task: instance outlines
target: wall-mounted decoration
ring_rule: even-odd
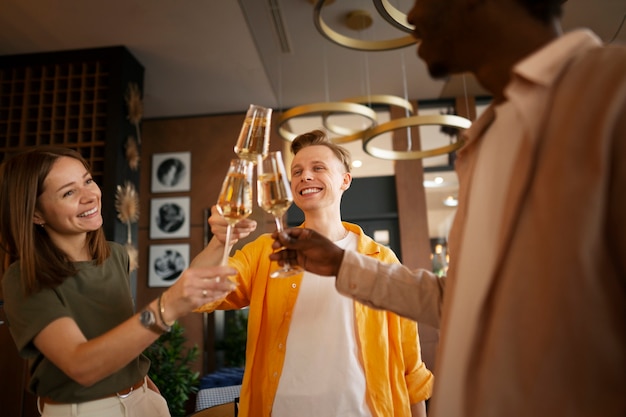
[[[117,187],[115,203],[118,219],[127,226],[127,238],[125,246],[130,258],[130,266],[129,268],[131,272],[137,269],[138,250],[132,245],[132,230],[131,225],[139,220],[139,197],[134,185],[131,181],[126,181],[124,185],[118,185]]]
[[[190,201],[190,197],[175,197],[171,198],[155,198],[151,200],[150,239],[188,238],[190,231],[190,223],[189,219]]]
[[[151,245],[149,251],[149,264],[148,283],[149,287],[164,287],[171,286],[178,279],[182,272],[189,265],[189,244],[161,244],[157,245]]]
[[[151,190],[153,193],[164,192],[190,191],[190,172],[191,152],[177,152],[175,153],[168,153],[154,154],[152,160],[152,169]]]
[[[141,97],[141,93],[137,83],[129,83],[128,88],[126,92],[125,98],[128,109],[128,113],[127,118],[131,124],[133,124],[136,130],[137,137],[139,145],[141,142],[141,138],[139,125],[143,116],[143,102]]]
[[[139,167],[140,159],[140,153],[137,141],[133,135],[129,135],[126,142],[125,147],[125,154],[127,162],[129,166],[133,171],[137,171]]]

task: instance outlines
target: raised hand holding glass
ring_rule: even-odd
[[[257,165],[257,189],[258,203],[261,208],[274,217],[277,229],[279,232],[283,230],[282,218],[292,203],[293,199],[281,152],[277,151],[268,153],[265,157],[259,155]],[[271,273],[270,277],[274,278],[281,277],[287,277],[301,273],[302,269],[298,266],[292,266],[286,261],[281,268]]]
[[[242,159],[232,159],[230,163],[228,171],[221,188],[216,207],[227,223],[225,246],[221,264],[227,266],[230,249],[230,244],[232,232],[232,226],[252,213],[253,200],[252,195],[252,188],[253,166],[252,162]]]

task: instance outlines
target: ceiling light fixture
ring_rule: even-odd
[[[373,21],[371,14],[365,10],[353,10],[347,14],[344,20],[345,25],[349,28],[355,31],[363,30],[368,28],[372,25]]]
[[[388,0],[373,0],[374,5],[381,16],[389,23],[395,27],[401,30],[409,33],[413,33],[414,26],[409,24],[407,19],[407,15],[403,13],[392,5],[390,4]]]
[[[443,204],[448,207],[457,207],[458,205],[458,199],[451,195],[449,195],[443,200]]]
[[[367,51],[380,51],[397,49],[412,45],[416,43],[416,39],[409,35],[397,38],[379,41],[367,41],[349,37],[338,32],[329,27],[324,21],[321,16],[321,10],[330,0],[319,0],[314,7],[314,23],[318,31],[325,37],[336,44],[352,49]]]
[[[379,95],[369,95],[352,97],[340,101],[345,102],[350,102],[369,106],[370,107],[375,104],[399,107],[405,109],[408,115],[413,115],[415,112],[413,105],[407,100],[398,96],[378,94]],[[323,120],[323,125],[330,131],[339,135],[353,135],[359,132],[364,133],[363,129],[359,131],[352,129],[346,128],[330,123],[329,118],[334,113],[330,112],[322,114]]]
[[[417,115],[417,116],[395,119],[372,128],[365,131],[363,138],[363,150],[370,155],[381,159],[396,160],[402,160],[419,159],[451,153],[461,147],[463,143],[460,139],[448,145],[427,150],[411,150],[403,151],[382,149],[374,146],[372,142],[375,138],[384,133],[403,128],[426,125],[440,125],[453,127],[461,129],[466,129],[471,125],[471,121],[463,117],[452,115]]]
[[[339,113],[346,114],[353,114],[362,116],[369,120],[371,126],[377,125],[377,117],[375,111],[364,105],[351,102],[322,102],[320,103],[312,103],[294,107],[282,113],[277,122],[277,127],[279,135],[284,139],[290,141],[294,140],[297,134],[287,129],[285,125],[293,118],[319,114]],[[336,138],[330,139],[335,143],[341,144],[361,139],[364,131],[362,130],[352,134]]]
[[[347,99],[337,102],[312,103],[291,108],[280,116],[277,123],[277,129],[280,136],[291,142],[298,135],[285,127],[292,118],[318,114],[322,116],[324,127],[331,132],[342,136],[331,139],[334,143],[340,144],[362,139],[364,151],[372,157],[389,160],[405,160],[418,159],[447,154],[455,151],[464,144],[460,138],[448,145],[426,150],[410,150],[411,146],[405,151],[383,149],[373,145],[373,140],[383,134],[394,130],[425,125],[439,125],[462,129],[468,128],[472,123],[469,119],[454,115],[416,115],[413,105],[406,99],[390,95],[367,95]],[[324,6],[331,4],[334,0],[318,0],[314,7],[314,23],[319,32],[329,40],[342,46],[363,51],[380,51],[394,49],[415,44],[416,40],[410,35],[404,37],[381,41],[365,41],[348,37],[333,30],[322,20],[321,11]],[[406,15],[394,7],[386,0],[373,0],[375,6],[383,18],[397,28],[406,32],[412,32],[412,26],[408,24]],[[407,117],[397,119],[378,125],[376,113],[369,107],[363,104],[383,104],[402,107],[407,111]],[[335,114],[354,114],[362,116],[369,120],[370,125],[362,130],[345,128],[331,123],[328,118]],[[356,10],[346,15],[346,25],[357,31],[371,25],[371,16],[366,11]]]

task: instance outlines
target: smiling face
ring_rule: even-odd
[[[43,189],[37,200],[37,205],[33,221],[37,224],[43,224],[50,238],[58,246],[62,246],[63,242],[81,235],[85,237],[87,232],[94,231],[101,227],[103,222],[101,211],[101,191],[81,161],[70,157],[60,157],[54,163],[43,184]]]
[[[351,175],[330,148],[322,145],[313,145],[302,148],[294,157],[291,167],[291,188],[295,203],[305,214],[309,211],[318,210],[340,210],[341,196],[351,183]]]

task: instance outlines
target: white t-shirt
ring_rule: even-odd
[[[365,398],[366,384],[364,372],[361,362],[354,321],[354,303],[352,299],[338,293],[335,287],[335,277],[322,277],[305,271],[295,305],[287,339],[285,360],[272,410],[272,417],[328,417],[337,416],[372,417]],[[335,243],[345,249],[356,249],[357,235],[350,232],[347,237]]]

